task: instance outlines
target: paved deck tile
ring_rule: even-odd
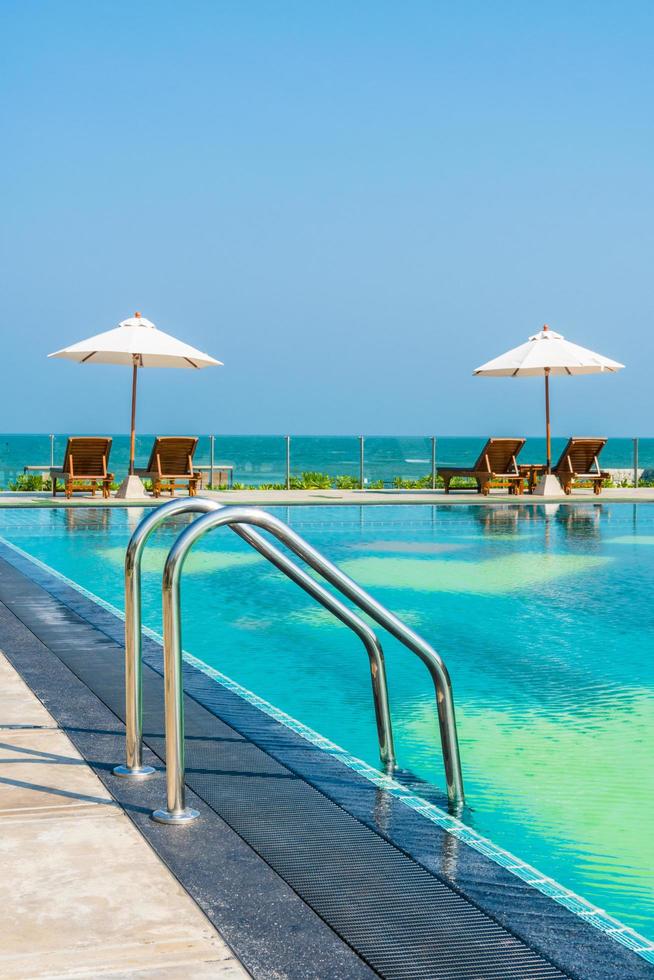
[[[244,980],[248,975],[206,917],[168,870],[31,691],[0,654],[0,866],[0,906],[4,923],[0,935],[0,979],[96,977],[159,980],[219,978],[223,980]]]

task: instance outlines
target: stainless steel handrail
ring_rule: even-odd
[[[436,688],[436,696],[448,797],[452,804],[461,805],[464,799],[463,784],[450,678],[444,663],[434,649],[279,519],[259,508],[229,506],[199,518],[179,535],[169,553],[164,569],[162,585],[164,636],[167,807],[154,812],[153,817],[161,822],[180,823],[193,819],[198,813],[185,806],[184,761],[184,726],[181,641],[180,582],[184,562],[192,545],[212,528],[226,525],[237,526],[251,524],[266,529],[300,557],[422,659],[429,669]]]
[[[155,772],[152,767],[144,766],[142,760],[142,665],[141,564],[146,542],[154,530],[170,516],[186,513],[209,513],[224,509],[224,505],[205,498],[171,500],[145,516],[136,528],[128,545],[125,560],[125,674],[126,696],[126,763],[114,768],[114,773],[119,776],[143,778]],[[363,640],[369,659],[380,756],[384,768],[390,771],[395,767],[395,757],[385,664],[381,644],[371,627],[257,532],[249,528],[232,525],[233,530]]]
[[[143,552],[148,539],[154,530],[167,519],[177,514],[190,513],[206,513],[216,509],[216,503],[204,498],[181,498],[158,506],[142,518],[132,535],[127,547],[124,566],[125,594],[125,713],[126,735],[125,749],[126,757],[125,764],[116,766],[113,771],[115,775],[132,778],[146,778],[155,772],[154,767],[142,765],[142,660],[141,567]]]

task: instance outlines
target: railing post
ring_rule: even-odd
[[[365,460],[364,456],[365,452],[365,442],[364,437],[365,436],[361,435],[359,440],[360,444],[359,448],[360,450],[360,487],[363,491],[364,488],[365,476]]]
[[[637,437],[633,439],[633,459],[634,481],[634,488],[638,488],[639,450],[639,441]]]
[[[126,756],[124,764],[116,766],[113,771],[115,775],[128,778],[146,778],[156,771],[150,766],[144,766],[142,762],[142,676],[141,563],[144,547],[153,530],[171,515],[188,512],[205,513],[218,508],[219,504],[205,498],[190,498],[173,500],[149,513],[143,518],[132,535],[127,548],[125,562],[125,698]]]
[[[199,816],[199,811],[185,805],[185,750],[183,673],[180,610],[180,577],[184,554],[180,560],[171,562],[170,557],[165,566],[162,585],[164,650],[165,728],[167,807],[152,812],[152,818],[158,822],[168,824],[183,824],[191,822]]]
[[[433,435],[431,438],[431,486],[432,490],[436,490],[436,439]]]
[[[285,480],[286,484],[286,489],[290,491],[291,475],[291,452],[290,448],[291,440],[290,434],[285,437],[286,463],[286,476]]]
[[[210,437],[210,465],[209,484],[209,488],[212,488],[214,484],[214,475],[215,453],[215,436],[212,434]]]
[[[51,433],[49,437],[50,439],[50,464],[53,469],[54,467],[54,445],[55,435]]]

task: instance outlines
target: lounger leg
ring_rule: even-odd
[[[57,481],[56,477],[52,477],[52,496],[56,498],[57,492]]]
[[[449,494],[450,490],[450,486],[451,478],[445,476],[444,481],[444,490],[445,494]]]
[[[66,479],[65,488],[65,493],[66,499],[71,499],[72,495],[73,489],[72,481]]]

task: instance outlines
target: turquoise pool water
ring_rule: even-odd
[[[324,507],[278,508],[274,511],[434,644],[447,661],[453,679],[468,805],[464,820],[480,832],[644,934],[654,937],[654,766],[654,666],[654,506],[573,503],[562,505]],[[369,763],[378,763],[367,660],[357,640],[225,528],[204,539],[188,560],[183,586],[185,649]],[[0,511],[0,535],[107,601],[122,609],[122,565],[126,540],[142,513],[137,509],[51,509]],[[385,641],[398,759],[402,767],[443,786],[432,688],[423,665],[391,639]],[[154,535],[144,564],[145,624],[160,630],[160,571],[168,547],[185,520]]]

